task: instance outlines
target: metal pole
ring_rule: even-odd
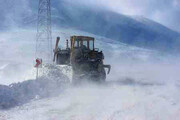
[[[37,66],[36,78],[37,81],[38,79],[38,68]]]

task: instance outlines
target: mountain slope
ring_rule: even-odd
[[[149,48],[154,48],[158,50],[165,51],[173,51],[180,50],[179,46],[180,44],[179,40],[180,36],[180,34],[174,31],[173,31],[166,27],[153,21],[143,18],[141,18],[145,20],[138,20],[132,17],[128,16],[127,16],[106,10],[98,9],[92,7],[78,6],[77,4],[73,4],[66,2],[60,3],[59,1],[59,4],[54,5],[54,13],[56,13],[53,18],[53,23],[60,26],[65,27],[73,27],[73,28],[99,35],[125,43],[142,47]],[[146,22],[143,21],[146,20]]]
[[[159,50],[165,52],[178,52],[180,49],[180,34],[160,24],[145,18],[136,18],[129,16],[127,16],[120,14],[104,9],[99,6],[89,6],[81,4],[78,2],[73,2],[69,0],[60,0],[56,1],[52,1],[52,20],[53,26],[57,27],[57,28],[61,27],[65,27],[72,28],[83,31],[102,36],[108,38],[123,42],[124,43],[150,49],[154,49]],[[16,0],[12,1],[10,0],[6,0],[6,3],[10,3],[8,4],[2,5],[0,7],[3,11],[10,7],[5,13],[1,13],[0,26],[7,29],[9,23],[11,27],[12,26],[19,26],[23,27],[27,26],[36,27],[38,1],[31,1],[21,0],[21,4]],[[18,7],[21,5],[22,7]]]

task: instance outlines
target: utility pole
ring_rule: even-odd
[[[37,29],[36,48],[36,58],[39,58],[43,60],[43,63],[51,63],[52,61],[52,51],[53,53],[52,46],[52,40],[51,23],[51,1],[49,0],[39,0],[38,15]]]

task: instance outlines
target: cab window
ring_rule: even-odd
[[[83,41],[83,47],[84,45],[87,49],[88,47],[88,42],[87,41]]]
[[[93,47],[93,41],[89,41],[89,49],[91,50],[95,49]]]
[[[78,41],[75,41],[75,47],[78,47]]]

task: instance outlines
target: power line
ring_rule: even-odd
[[[39,0],[38,15],[37,31],[36,46],[36,58],[40,58],[43,59],[43,62],[48,63],[50,63],[52,60],[52,40],[51,23],[51,1],[49,0]]]

